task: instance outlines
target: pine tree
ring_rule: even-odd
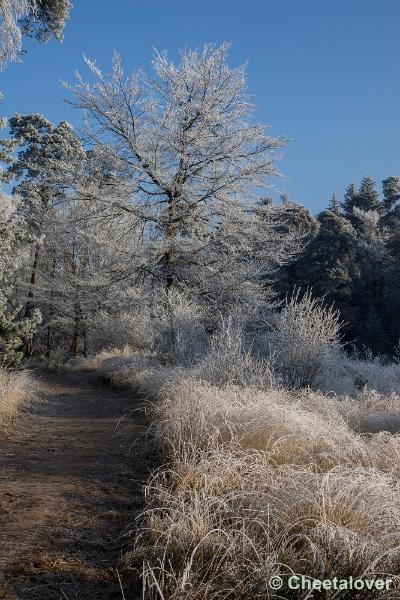
[[[382,205],[380,200],[379,195],[375,188],[375,182],[369,177],[364,177],[361,181],[358,193],[356,198],[356,202],[355,206],[360,209],[364,211],[376,211],[380,213],[382,209]]]
[[[29,36],[34,37],[41,42],[46,42],[52,37],[61,41],[63,38],[63,30],[68,19],[72,4],[69,0],[36,0],[31,3],[31,10],[27,12],[21,23],[22,29],[22,33]]]
[[[388,348],[388,327],[389,323],[387,318],[388,298],[386,292],[388,281],[386,277],[389,267],[387,241],[387,231],[382,225],[378,211],[355,208],[354,212],[358,223],[358,237],[361,253],[361,278],[356,291],[355,300],[358,310],[357,326],[355,330],[357,334],[356,338],[361,345],[371,348],[376,352],[386,352]],[[393,297],[389,302],[393,302]]]
[[[24,341],[31,339],[37,327],[41,321],[41,316],[38,310],[33,311],[29,318],[20,319],[21,306],[15,305],[13,297],[13,274],[18,261],[18,252],[20,245],[27,242],[26,229],[22,221],[15,220],[15,206],[10,199],[3,195],[0,198],[0,367],[7,368],[17,368],[23,356],[21,349]]]
[[[316,290],[318,295],[328,294],[336,303],[341,304],[348,301],[351,296],[354,284],[359,277],[359,267],[358,260],[359,250],[355,232],[346,219],[330,210],[325,210],[317,217],[320,225],[318,234],[306,252],[304,263],[305,271],[308,275],[308,284]]]
[[[341,204],[344,214],[349,220],[353,220],[353,209],[356,204],[357,193],[355,184],[351,183],[346,189],[343,202]]]
[[[61,202],[79,171],[78,164],[86,157],[78,139],[69,125],[63,121],[56,126],[40,114],[16,115],[9,120],[10,130],[10,137],[0,141],[1,152],[0,159],[8,165],[1,176],[5,182],[15,181],[12,192],[20,197],[19,212],[23,217],[30,233],[38,239],[33,260],[31,290],[35,283],[41,247],[40,241],[45,234],[55,206]],[[31,307],[28,299],[27,316]]]
[[[30,234],[35,237],[36,241],[32,248],[31,266],[24,312],[26,318],[31,317],[36,305],[35,295],[39,276],[43,242],[49,227],[54,227],[54,207],[62,202],[65,194],[78,172],[78,164],[85,156],[79,141],[68,124],[64,122],[54,125],[40,114],[21,115],[17,114],[10,121],[10,137],[1,141],[2,152],[0,157],[7,166],[3,174],[3,180],[9,182],[14,180],[13,193],[20,196],[19,213],[23,218]],[[32,353],[32,338],[29,338],[26,349],[27,356]]]
[[[392,176],[382,181],[384,201],[383,200],[383,205],[386,212],[387,213],[393,210],[397,204],[400,199],[400,177],[396,176]]]
[[[329,206],[329,210],[334,213],[336,214],[340,214],[341,211],[340,202],[338,201],[335,193],[333,193],[330,199]]]
[[[363,211],[377,211],[380,215],[384,207],[383,206],[380,200],[379,195],[375,188],[375,182],[369,177],[364,177],[361,181],[358,191],[356,189],[353,183],[347,187],[342,205],[343,211],[345,216],[353,225],[357,230],[360,224],[358,219],[354,214],[354,209],[359,209]]]
[[[53,35],[57,40],[62,40],[62,32],[69,15],[72,5],[69,0],[1,0],[0,23],[0,65],[4,65],[9,61],[16,60],[20,57],[22,49],[22,39],[23,35],[34,37],[41,42],[47,42]]]

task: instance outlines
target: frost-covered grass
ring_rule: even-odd
[[[0,368],[0,431],[5,429],[16,416],[22,411],[29,407],[38,398],[36,384],[31,375],[28,371],[8,372]]]
[[[126,559],[131,565],[145,556],[145,598],[234,599],[288,597],[266,592],[266,583],[272,575],[294,572],[320,578],[359,576],[400,572],[400,436],[387,433],[364,437],[351,428],[353,418],[378,408],[383,399],[366,394],[358,399],[356,408],[352,399],[328,398],[313,392],[297,394],[277,389],[265,391],[229,385],[222,389],[191,378],[171,380],[164,390],[163,399],[154,404],[155,439],[165,452],[169,464],[154,475],[147,486],[148,508],[143,517],[143,528],[135,549]],[[390,397],[391,410],[400,414],[400,397]],[[300,592],[289,597],[306,598],[308,594]],[[357,597],[375,597],[369,592]]]
[[[165,457],[165,466],[152,475],[147,487],[147,505],[134,548],[124,558],[127,566],[143,569],[146,600],[167,599],[209,600],[287,597],[306,599],[308,592],[281,590],[279,597],[265,587],[269,577],[279,574],[283,577],[292,572],[322,579],[395,574],[400,570],[400,432],[400,369],[399,365],[351,358],[336,350],[330,356],[311,389],[285,388],[272,360],[258,360],[248,352],[234,328],[226,327],[211,344],[208,351],[186,367],[160,360],[155,352],[112,352],[95,361],[100,371],[114,383],[149,395],[154,441]],[[359,593],[359,598],[381,597],[369,591]],[[397,591],[385,592],[385,598],[395,598]]]
[[[87,357],[80,356],[69,361],[63,366],[67,370],[75,370],[87,372],[91,372],[100,371],[104,362],[110,359],[118,360],[121,369],[121,361],[132,356],[133,351],[130,346],[125,346],[122,348],[117,348],[117,347],[105,349],[98,353]]]
[[[375,390],[381,394],[389,394],[392,392],[400,393],[400,364],[394,362],[386,363],[379,358],[369,360],[346,356],[348,355],[343,352],[338,352],[333,355],[323,371],[316,379],[315,386],[327,392],[333,392],[340,395],[345,394],[356,396],[358,392],[364,388]]]
[[[106,350],[95,356],[86,358],[80,358],[70,364],[71,368],[98,371],[109,374],[115,382],[136,388],[144,386],[143,390],[152,395],[157,394],[159,387],[178,372],[182,372],[221,387],[231,383],[244,387],[255,387],[261,389],[267,389],[271,387],[284,387],[280,375],[277,371],[274,356],[269,359],[255,359],[233,335],[223,344],[219,338],[210,346],[209,351],[188,368],[161,360],[155,352],[134,351],[130,347]],[[340,351],[332,354],[323,369],[316,378],[311,389],[326,396],[351,397],[356,399],[367,392],[375,392],[381,396],[388,396],[393,393],[400,394],[400,363],[385,363],[378,359],[370,360],[350,357],[344,352]]]

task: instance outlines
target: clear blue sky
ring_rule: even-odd
[[[285,134],[291,140],[279,167],[289,179],[277,182],[278,188],[316,212],[326,205],[333,191],[341,196],[346,185],[368,174],[379,182],[385,177],[400,174],[400,34],[400,0],[203,0],[199,1],[179,0],[74,0],[75,5],[65,32],[65,41],[60,45],[53,41],[44,47],[30,40],[25,44],[27,51],[22,64],[10,65],[0,76],[0,88],[6,96],[0,105],[0,114],[40,112],[53,121],[67,120],[75,126],[79,125],[81,115],[63,102],[67,94],[59,80],[72,82],[77,68],[83,71],[82,54],[95,58],[101,68],[108,71],[113,50],[117,49],[122,56],[126,72],[142,66],[148,70],[153,48],[169,50],[172,56],[182,47],[199,47],[203,42],[232,42],[231,64],[248,63],[248,87],[258,106],[257,121],[271,125],[271,134]]]

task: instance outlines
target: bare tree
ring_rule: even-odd
[[[111,146],[132,186],[130,201],[125,208],[143,221],[144,237],[152,240],[150,270],[161,277],[167,289],[182,281],[186,265],[196,266],[197,257],[209,243],[221,225],[225,208],[240,202],[244,209],[277,172],[274,164],[284,139],[266,136],[266,128],[251,121],[253,107],[245,91],[245,72],[243,67],[231,69],[226,63],[228,44],[217,47],[207,45],[200,51],[181,51],[179,64],[170,63],[166,54],[156,54],[153,63],[155,75],[152,79],[140,71],[125,79],[119,56],[114,55],[112,75],[103,75],[93,61],[86,60],[95,81],[87,84],[78,73],[78,83],[72,88],[75,95],[74,105],[85,110],[93,143]]]

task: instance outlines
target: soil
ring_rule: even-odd
[[[0,600],[135,600],[141,596],[139,579],[119,567],[121,554],[133,543],[135,517],[143,505],[143,485],[149,474],[150,466],[145,438],[146,425],[143,411],[138,410],[144,401],[126,392],[116,392],[102,383],[95,374],[50,372],[42,370],[35,373],[45,400],[33,410],[19,419],[9,439],[0,443]]]

